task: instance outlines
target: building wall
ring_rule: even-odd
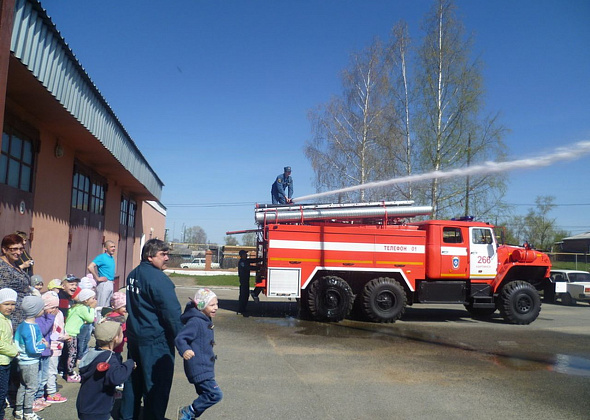
[[[35,178],[33,215],[32,222],[33,233],[31,244],[31,254],[35,261],[34,271],[45,279],[62,278],[65,274],[68,251],[69,223],[71,200],[72,172],[74,154],[72,150],[66,150],[62,158],[56,158],[54,151],[55,140],[50,133],[41,131],[41,145],[37,160],[37,170]]]
[[[91,259],[103,251],[102,242],[109,239],[119,245],[122,258],[116,274],[122,279],[139,261],[143,237],[164,237],[165,209],[157,210],[157,206],[144,205],[144,200],[158,200],[163,184],[150,166],[75,57],[37,0],[19,0],[16,9],[14,0],[0,1],[0,127],[25,128],[27,136],[34,141],[35,157],[32,192],[0,184],[0,237],[19,229],[31,234],[30,251],[35,261],[34,271],[46,280],[63,277],[70,268],[75,268],[74,275],[83,276]],[[83,166],[105,184],[104,215],[72,208],[72,188],[74,168]],[[120,224],[122,195],[137,204],[134,227]],[[40,36],[27,37],[30,32]]]

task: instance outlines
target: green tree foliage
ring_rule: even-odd
[[[557,233],[556,228],[555,218],[551,218],[548,214],[555,208],[555,197],[551,196],[538,196],[535,200],[536,207],[529,209],[524,219],[526,228],[525,231],[526,238],[531,245],[540,250],[550,250],[556,238]]]
[[[555,207],[555,197],[551,196],[537,196],[535,200],[535,207],[529,208],[525,216],[515,216],[498,224],[505,227],[505,243],[514,244],[522,245],[525,241],[537,249],[541,250],[550,251],[553,245],[565,237],[570,236],[570,232],[562,230],[558,230],[556,226],[556,219],[548,216]]]

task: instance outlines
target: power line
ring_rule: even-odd
[[[551,203],[551,206],[556,207],[562,207],[581,206],[590,206],[590,203],[565,203],[561,204]],[[507,205],[514,206],[535,206],[538,204],[524,204],[506,203]]]
[[[167,208],[174,207],[198,208],[215,207],[236,207],[253,206],[257,203],[253,202],[232,202],[226,203],[220,202],[218,203],[184,203],[164,204]]]

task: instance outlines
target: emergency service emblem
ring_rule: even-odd
[[[460,260],[459,257],[455,257],[457,256],[453,257],[452,262],[453,269],[458,269],[459,267]]]

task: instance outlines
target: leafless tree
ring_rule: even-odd
[[[198,226],[191,227],[185,228],[184,233],[184,242],[189,243],[196,244],[200,244],[199,248],[206,249],[207,247],[207,235],[202,227]]]
[[[502,158],[502,146],[501,137],[505,130],[498,122],[497,117],[480,118],[484,91],[482,85],[481,64],[478,59],[471,61],[472,38],[464,38],[463,24],[456,18],[455,6],[451,0],[437,0],[424,22],[423,28],[426,34],[424,42],[418,52],[416,93],[417,97],[416,130],[420,145],[420,165],[423,172],[437,171],[465,166],[488,159]],[[431,203],[434,209],[434,217],[453,214],[462,210],[476,210],[480,215],[491,212],[502,196],[503,180],[500,175],[472,177],[465,181],[458,179],[443,181],[436,179],[432,180],[429,189],[422,192],[423,199]],[[499,193],[495,199],[491,192]]]
[[[385,114],[387,98],[387,79],[383,64],[383,45],[377,39],[371,46],[361,53],[351,55],[351,67],[344,71],[342,76],[343,92],[341,96],[335,97],[328,103],[311,112],[310,117],[312,124],[313,138],[305,145],[305,152],[313,167],[316,177],[316,186],[319,191],[366,183],[378,179],[379,169],[383,164],[381,157],[382,146],[387,135],[387,118]],[[364,190],[339,197],[339,201],[365,201],[371,193]]]

